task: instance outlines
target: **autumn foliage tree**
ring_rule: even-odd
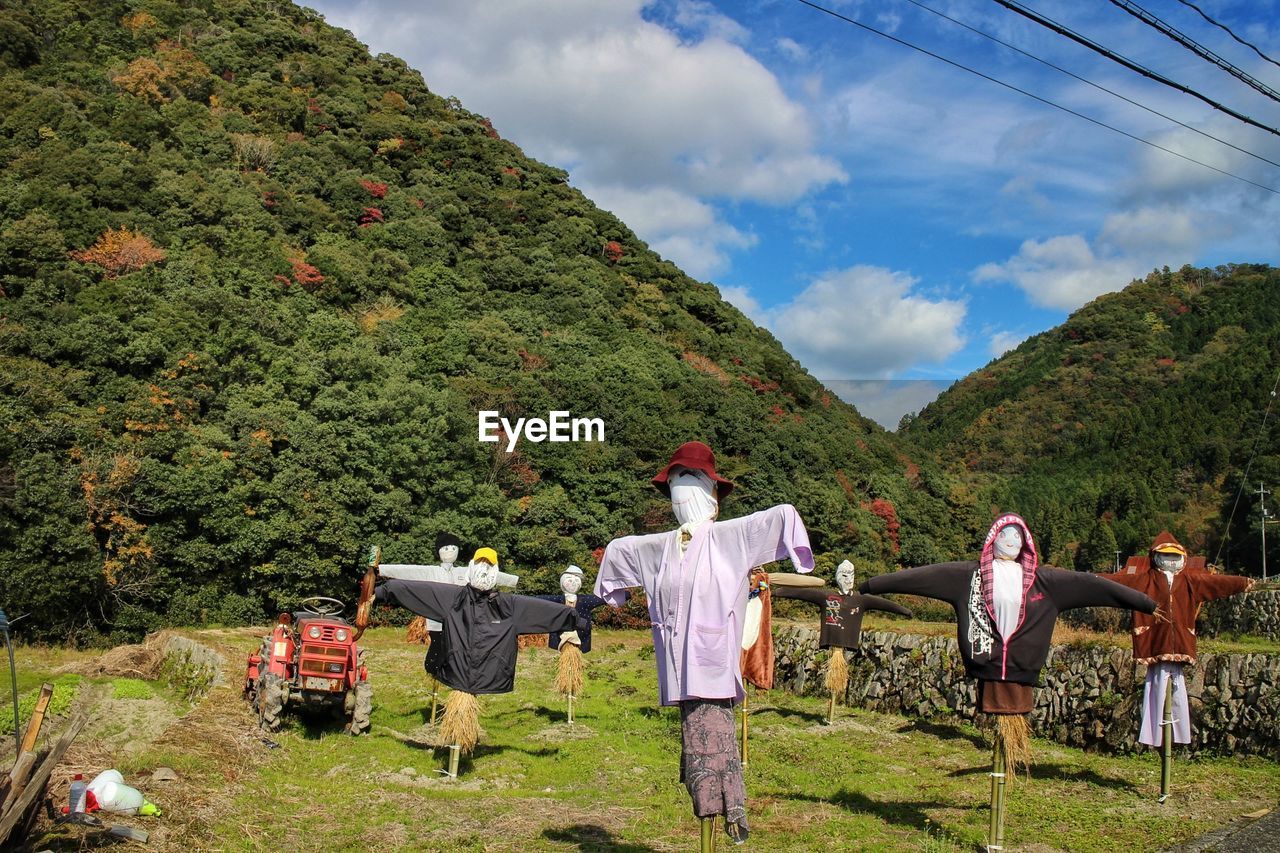
[[[154,245],[150,238],[139,232],[132,231],[122,226],[119,230],[109,229],[103,233],[92,247],[84,250],[70,252],[70,256],[75,260],[101,267],[108,278],[115,278],[138,271],[150,265],[164,260],[166,256],[165,250]]]

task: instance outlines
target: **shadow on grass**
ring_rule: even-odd
[[[778,798],[814,802],[824,802],[839,806],[853,813],[871,814],[890,824],[927,831],[936,826],[927,815],[926,809],[947,809],[965,808],[954,803],[937,800],[929,801],[881,801],[872,799],[861,793],[842,788],[830,797],[780,792],[769,794]]]
[[[563,828],[545,828],[541,834],[547,840],[578,845],[577,849],[581,851],[619,851],[623,853],[650,853],[657,849],[646,845],[626,843],[616,840],[611,832],[596,824],[577,824]]]
[[[1075,767],[1069,767],[1059,764],[1033,764],[1030,769],[1030,779],[1035,780],[1071,782],[1081,782],[1094,786],[1121,791],[1135,792],[1139,790],[1135,784],[1123,778],[1102,775],[1092,770]],[[959,777],[975,775],[987,776],[991,771],[990,763],[979,766],[952,771],[948,776]],[[1026,775],[1020,772],[1019,777]]]
[[[755,707],[749,709],[753,717],[757,715],[773,714],[780,717],[798,719],[811,723],[825,723],[827,718],[825,714],[821,713],[788,708],[772,707]]]
[[[961,726],[957,724],[950,725],[922,720],[911,720],[896,731],[903,734],[918,733],[927,734],[945,740],[964,740],[981,750],[990,751],[991,745],[989,741],[979,734],[967,731]]]

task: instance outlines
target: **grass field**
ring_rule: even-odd
[[[575,725],[565,724],[565,702],[551,691],[557,654],[542,647],[521,652],[515,693],[482,698],[482,742],[454,782],[442,777],[446,751],[433,751],[426,720],[431,688],[422,668],[422,649],[403,643],[403,630],[386,628],[365,635],[376,698],[372,734],[352,739],[333,721],[291,718],[284,731],[263,739],[236,683],[218,687],[193,708],[161,689],[147,702],[166,701],[182,718],[154,737],[110,750],[82,737],[62,770],[91,774],[112,763],[167,811],[162,818],[129,820],[152,831],[151,850],[588,850],[667,851],[696,849],[698,828],[678,778],[679,728],[677,710],[657,707],[653,652],[647,633],[596,630],[584,697],[575,705]],[[835,726],[824,725],[826,702],[773,690],[750,696],[750,746],[747,779],[752,850],[974,850],[986,840],[990,747],[970,722],[946,719],[922,721],[843,708]],[[1219,758],[1176,762],[1172,799],[1158,805],[1159,761],[1154,754],[1120,757],[1089,754],[1037,739],[1031,776],[1017,780],[1008,799],[1007,850],[1125,851],[1159,849],[1275,804],[1280,797],[1280,766],[1258,758]],[[233,679],[261,630],[191,632],[227,655]],[[77,850],[82,831],[60,828],[28,849]],[[149,772],[161,765],[178,770],[179,781],[147,788]],[[38,652],[25,650],[26,685],[39,681],[41,663]],[[115,726],[126,720],[131,699],[114,699]],[[56,652],[48,663],[63,662],[67,653]]]

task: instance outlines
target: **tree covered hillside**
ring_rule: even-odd
[[[1037,336],[953,386],[911,423],[907,434],[957,465],[990,502],[1021,509],[1042,541],[1046,555],[1060,564],[1099,569],[1113,564],[1116,552],[1143,553],[1160,529],[1169,528],[1197,553],[1217,554],[1255,441],[1259,450],[1221,557],[1234,571],[1259,572],[1260,562],[1256,484],[1280,485],[1280,411],[1273,411],[1263,435],[1262,421],[1280,366],[1280,273],[1263,265],[1238,266],[1156,272],[1080,309],[1061,326]]]
[[[91,640],[105,633],[133,634],[159,624],[251,621],[310,593],[351,598],[363,544],[379,541],[388,561],[429,560],[442,529],[495,548],[537,588],[569,560],[588,566],[611,536],[668,525],[669,511],[646,481],[680,442],[708,441],[740,488],[725,506],[727,517],[788,500],[802,511],[824,561],[850,556],[869,569],[925,562],[968,548],[987,520],[969,491],[824,390],[769,336],[703,284],[653,254],[620,222],[568,186],[566,173],[527,158],[485,119],[436,94],[398,58],[377,56],[309,11],[278,0],[90,2],[19,0],[0,9],[0,601],[31,635]],[[476,440],[479,409],[540,418],[553,408],[606,421],[604,444],[521,444],[514,455]]]

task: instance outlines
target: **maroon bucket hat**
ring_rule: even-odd
[[[730,493],[735,486],[734,483],[722,477],[716,472],[714,454],[710,447],[702,442],[690,441],[682,445],[675,451],[666,467],[652,479],[652,483],[665,495],[670,495],[668,479],[673,469],[680,467],[703,472],[718,484],[718,498],[722,499]]]

